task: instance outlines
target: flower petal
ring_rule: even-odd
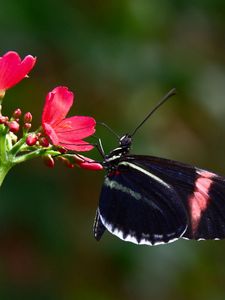
[[[95,171],[100,170],[104,169],[103,168],[103,167],[100,163],[90,162],[92,163],[86,162],[78,164],[81,168]]]
[[[50,92],[47,95],[43,111],[42,118],[42,124],[47,123],[53,127],[53,128],[59,124],[65,117],[70,109],[73,103],[73,97],[74,99],[73,92],[69,91],[67,87],[59,86],[54,89]]]
[[[52,125],[46,124],[48,123],[43,123],[42,126],[45,133],[47,137],[49,137],[53,145],[57,145],[59,144],[59,140],[57,136],[57,135],[54,130],[51,126]]]
[[[8,89],[19,82],[20,81],[28,74],[33,67],[36,61],[36,58],[30,55],[26,56],[22,62],[20,57],[16,52],[10,51],[0,58],[0,90],[4,90]]]
[[[66,140],[72,142],[76,140],[85,138],[91,135],[95,132],[95,127],[96,123],[94,119],[90,117],[82,116],[75,116],[73,117],[64,119],[63,121],[58,124],[55,128],[56,133],[60,141]]]
[[[73,143],[68,142],[64,141],[63,142],[61,141],[60,140],[59,145],[69,150],[79,151],[83,151],[84,152],[92,150],[94,147],[94,146],[85,141],[81,140],[76,140],[78,141],[73,141]]]

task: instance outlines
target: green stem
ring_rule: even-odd
[[[6,142],[6,131],[4,125],[0,125],[0,164],[5,163],[7,160]]]
[[[11,155],[14,155],[15,156],[20,149],[22,147],[26,140],[26,136],[25,136],[19,140],[12,148],[10,151]]]
[[[50,154],[52,156],[56,156],[62,154],[58,151],[43,149],[39,149],[32,152],[30,152],[26,154],[20,155],[22,156],[16,156],[18,157],[14,158],[13,162],[16,164],[27,161],[28,160],[36,158],[41,156]]]
[[[7,151],[7,138],[6,140],[7,129],[4,125],[0,125],[0,186],[1,186],[4,179],[9,170],[12,168],[13,164],[14,163],[10,160],[10,156],[8,156]]]
[[[5,177],[10,169],[11,169],[13,165],[12,163],[9,163],[5,164],[0,164],[0,186],[1,186],[3,182]]]

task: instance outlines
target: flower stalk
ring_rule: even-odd
[[[7,133],[6,129],[4,125],[0,125],[0,187],[2,183],[9,170],[12,168],[13,164],[13,163],[10,158],[10,155],[8,155],[7,150]]]

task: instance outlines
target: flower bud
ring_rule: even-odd
[[[66,167],[71,168],[71,169],[74,168],[75,165],[69,162],[69,161],[66,163]]]
[[[62,161],[65,166],[69,168],[74,168],[74,164],[70,162],[70,160],[65,157],[61,156],[57,158]]]
[[[74,158],[76,165],[77,165],[81,168],[91,170],[97,171],[98,170],[102,170],[103,168],[103,167],[100,163],[96,162],[93,160],[82,155],[76,155],[75,153]]]
[[[40,137],[39,140],[40,145],[43,147],[48,147],[49,146],[49,142],[47,138],[45,137]]]
[[[25,123],[23,127],[26,131],[30,131],[29,130],[31,127],[31,123]]]
[[[22,113],[21,109],[19,108],[17,108],[13,113],[13,118],[17,119],[20,118],[20,117]]]
[[[7,122],[6,124],[9,128],[9,132],[10,131],[14,133],[17,133],[19,131],[19,127],[20,127],[18,122],[14,121],[9,121],[11,122]]]
[[[43,160],[45,165],[50,168],[53,168],[55,164],[55,162],[52,156],[48,154],[48,155],[43,156]]]
[[[24,114],[24,123],[30,123],[32,120],[32,114],[29,112],[28,112]]]
[[[29,134],[27,138],[26,139],[26,144],[29,146],[31,146],[35,145],[38,139],[36,135],[34,134]]]
[[[8,117],[6,116],[0,116],[0,124],[4,124],[8,121]]]
[[[79,167],[83,168],[84,169],[96,171],[101,170],[103,170],[103,166],[99,163],[93,162],[84,162],[82,163],[77,163]]]

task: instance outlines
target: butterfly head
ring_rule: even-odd
[[[119,141],[119,147],[118,147],[114,149],[107,155],[106,155],[104,160],[102,164],[105,169],[112,170],[116,168],[118,164],[118,163],[123,156],[129,153],[132,142],[131,136],[128,134],[126,134],[120,138]]]
[[[122,136],[119,141],[120,147],[128,152],[131,146],[132,142],[132,138],[130,134],[126,134]]]

